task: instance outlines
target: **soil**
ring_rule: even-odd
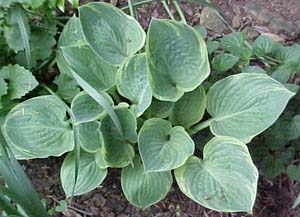
[[[300,217],[300,208],[291,209],[294,200],[300,191],[300,185],[291,181],[287,176],[283,175],[271,181],[265,180],[261,177],[259,181],[257,197],[254,207],[253,215],[240,213],[239,214],[223,213],[214,212],[203,207],[192,201],[182,194],[175,183],[167,196],[163,201],[144,210],[138,209],[129,204],[121,191],[120,180],[120,170],[109,169],[109,174],[100,187],[90,193],[74,198],[71,207],[63,213],[55,214],[55,216],[77,216],[122,217],[128,216],[135,217],[155,217],[171,217],[175,216],[190,217],[293,217]],[[49,206],[56,206],[58,200],[64,199],[64,194],[60,184],[59,172],[63,157],[57,158],[39,159],[22,162],[26,172],[29,176],[37,190],[42,198],[46,198]],[[296,25],[300,22],[300,0],[251,0],[250,2],[259,4],[262,7]],[[146,30],[151,17],[166,18],[167,14],[160,4],[155,3],[138,8],[139,21]],[[245,6],[247,2],[244,0],[211,0],[224,11],[229,21],[235,16],[234,7],[237,6],[241,9],[242,13],[243,22],[247,21],[248,15]],[[189,24],[194,25],[199,24],[199,19],[202,7],[196,4],[181,3],[183,10]],[[284,40],[291,40],[296,43],[299,39],[299,35],[291,36],[287,34]],[[251,18],[250,26],[262,25],[255,22],[255,19]],[[117,6],[121,7],[125,5],[124,0],[120,0]],[[172,6],[171,9],[176,16],[175,10]],[[270,32],[276,34],[281,34],[281,33],[271,31]]]

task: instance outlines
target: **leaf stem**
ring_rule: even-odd
[[[79,166],[80,154],[80,147],[78,139],[79,138],[78,125],[76,122],[75,116],[74,115],[72,111],[66,103],[51,89],[45,85],[43,84],[40,85],[45,89],[59,101],[64,105],[68,114],[70,115],[73,127],[74,143],[75,149],[74,147],[75,163],[75,177],[74,184],[72,187],[72,195],[70,200],[70,204],[72,202],[72,198],[75,192],[75,188],[77,183]]]
[[[164,8],[168,14],[168,15],[172,20],[176,20],[175,19],[173,15],[172,12],[171,12],[169,7],[165,0],[162,0],[161,2]]]
[[[181,21],[186,24],[187,24],[187,22],[183,13],[180,7],[180,6],[176,0],[173,0],[173,3],[179,16],[180,16]]]
[[[136,19],[137,20],[138,20],[136,12],[134,6],[132,2],[132,0],[128,0],[128,4],[130,13],[130,15]]]
[[[210,125],[213,120],[213,118],[209,119],[205,121],[199,123],[195,125],[190,129],[189,134],[191,135],[195,134],[200,131],[210,126]]]

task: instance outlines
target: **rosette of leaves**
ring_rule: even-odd
[[[54,94],[32,98],[18,105],[7,115],[4,126],[6,139],[19,158],[27,159],[61,155],[68,152],[61,169],[61,181],[67,196],[79,195],[95,189],[106,176],[108,167],[122,168],[121,182],[124,193],[129,202],[140,208],[146,208],[163,199],[167,194],[172,184],[171,170],[175,170],[175,178],[182,192],[197,203],[214,210],[228,212],[251,212],[255,200],[258,176],[258,172],[253,163],[246,144],[273,124],[283,111],[289,100],[294,94],[279,82],[265,74],[259,73],[242,73],[229,76],[213,84],[206,93],[203,83],[210,73],[206,46],[200,34],[191,27],[181,22],[167,20],[153,19],[150,24],[147,37],[138,23],[120,10],[106,3],[90,3],[79,7],[79,17],[71,18],[60,36],[57,57],[57,62],[61,73],[74,80],[84,91],[71,98],[71,107]],[[205,145],[202,158],[194,156],[195,144],[190,135],[197,133],[208,126],[214,137]],[[147,52],[142,53],[143,46]]]

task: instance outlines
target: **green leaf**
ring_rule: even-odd
[[[276,157],[272,156],[268,156],[264,158],[262,162],[262,168],[264,175],[266,179],[272,179],[279,175],[283,173],[285,173],[285,169],[284,165],[282,161]]]
[[[165,101],[176,101],[183,96],[184,92],[192,91],[202,83],[209,75],[210,69],[208,61],[207,50],[204,42],[200,35],[193,29],[189,26],[180,22],[168,20],[164,20],[152,19],[147,36],[147,46],[146,50],[147,54],[147,59],[149,70],[149,79],[153,94],[157,99]]]
[[[73,132],[67,121],[65,121],[66,117],[66,110],[63,104],[54,97],[52,96],[42,96],[30,99],[29,99],[13,108],[7,116],[4,126],[4,131],[8,142],[13,144],[19,151],[27,155],[33,156],[37,158],[45,158],[51,156],[60,156],[65,153],[72,150],[74,146]]]
[[[164,172],[154,172],[148,173],[144,172],[143,166],[139,158],[137,156],[134,161],[134,167],[129,166],[122,169],[121,180],[122,189],[128,201],[135,206],[144,209],[160,201],[165,198],[171,187],[173,182],[171,173],[170,171]]]
[[[204,156],[203,160],[196,157],[192,157],[181,167],[175,170],[175,177],[181,191],[187,196],[193,200],[207,208],[222,212],[245,212],[252,213],[252,210],[256,195],[258,176],[258,172],[252,161],[251,157],[246,145],[235,138],[227,137],[215,137],[208,142],[204,148],[203,155]]]
[[[275,44],[274,40],[269,37],[264,35],[261,35],[257,38],[256,38],[252,46],[253,52],[256,56],[262,57],[267,54],[271,53],[275,45]]]
[[[3,198],[7,201],[7,196],[15,202],[13,203],[17,203],[28,216],[48,216],[45,208],[39,199],[38,195],[24,171],[24,168],[22,168],[11,152],[2,133],[2,126],[0,129],[0,164],[1,178],[5,183],[6,187],[0,187],[0,202],[1,200],[0,207],[3,208]],[[2,190],[3,188],[7,188],[6,194]],[[12,205],[11,201],[6,205]],[[26,216],[19,214],[16,216]]]
[[[283,65],[282,65],[277,68],[271,75],[271,77],[278,81],[282,83],[284,83],[288,82],[291,77],[293,73],[293,70],[290,65],[285,65],[287,64]]]
[[[207,51],[210,56],[213,52],[214,52],[220,47],[220,43],[217,41],[213,41],[209,39],[208,39],[206,43]]]
[[[300,166],[293,165],[289,165],[287,168],[287,173],[290,178],[295,181],[299,181],[300,179]]]
[[[286,47],[284,47],[276,54],[282,56],[282,58],[280,58],[284,63],[293,67],[299,70],[300,68],[300,45],[296,44],[295,45]]]
[[[27,64],[29,67],[31,62],[31,57],[29,39],[30,30],[28,20],[28,18],[24,9],[18,4],[17,4],[15,5],[9,9],[8,14],[8,22],[9,26],[5,28],[5,36],[7,43],[11,49],[15,51],[16,52],[21,51],[25,49]]]
[[[153,118],[146,121],[142,127],[139,133],[138,140],[138,144],[139,150],[144,166],[146,172],[151,172],[168,171],[176,168],[184,164],[188,157],[194,153],[194,142],[186,132],[183,127],[178,126],[173,128],[170,122],[162,119]]]
[[[4,67],[0,70],[0,78],[7,80],[8,80],[8,97],[11,99],[19,99],[21,98],[32,90],[39,85],[37,81],[30,71],[29,71],[22,67],[18,65],[9,65]]]
[[[31,57],[30,68],[37,66],[36,65],[38,60],[44,60],[52,55],[52,48],[56,43],[56,41],[54,37],[46,31],[38,30],[35,31],[31,31],[30,34],[30,42],[29,40]],[[16,59],[17,63],[24,66],[28,66],[27,65],[26,55],[24,51],[21,51],[17,54]]]
[[[110,4],[102,2],[92,2],[79,7],[79,16],[83,32],[87,41],[95,52],[106,61],[114,65],[120,65],[125,58],[134,54],[144,46],[145,40],[145,33],[142,28],[136,20]]]
[[[207,31],[205,27],[198,25],[193,27],[200,35],[204,40],[207,36]]]
[[[116,81],[116,73],[117,69],[105,62],[101,59],[87,46],[80,47],[61,47],[62,52],[64,58],[69,66],[79,75],[86,81],[94,88],[99,91],[104,91],[110,88],[115,85]]]
[[[59,39],[57,47],[59,48],[56,52],[56,60],[60,73],[64,74],[68,74],[71,78],[72,77],[72,73],[70,69],[70,67],[66,61],[63,56],[62,50],[60,48],[63,47],[78,47],[87,45],[87,43],[84,38],[84,36],[80,27],[80,24],[79,19],[74,16],[67,22],[67,23],[62,32]]]
[[[120,122],[123,136],[119,133],[114,124],[109,116],[104,117],[101,123],[100,129],[102,133],[104,141],[104,145],[102,146],[103,150],[104,158],[107,163],[110,167],[114,167],[121,168],[127,166],[132,160],[134,156],[134,149],[130,143],[135,143],[137,140],[137,135],[136,131],[137,125],[136,119],[131,111],[125,108],[120,108],[115,110],[115,112]]]
[[[272,125],[283,111],[291,97],[294,96],[294,93],[285,88],[282,84],[266,75],[259,73],[242,73],[230,76],[215,83],[209,90],[207,97],[207,111],[212,117],[210,125],[210,129],[213,134],[217,136],[230,136],[235,137],[243,141],[248,142],[254,137],[265,130]]]
[[[63,73],[59,75],[58,75],[53,82],[55,84],[59,87],[58,88],[56,92],[57,95],[66,101],[66,102],[71,103],[73,98],[80,92],[80,89],[75,79],[68,74],[64,73]]]
[[[120,68],[118,72],[117,80],[117,84],[118,92],[124,97],[128,99],[133,103],[132,108],[137,117],[141,116],[144,112],[150,105],[152,100],[152,95],[147,76],[147,69],[146,54],[139,54],[134,56],[133,56],[126,59],[123,64]]]
[[[71,109],[75,117],[76,121],[76,123],[81,123],[93,121],[98,119],[104,116],[105,115],[105,111],[102,106],[97,103],[93,98],[84,91],[78,94],[73,100],[71,104]],[[99,93],[108,103],[108,104],[112,106],[113,102],[110,96],[104,92],[103,93]]]
[[[206,106],[206,94],[204,88],[200,86],[193,91],[185,93],[174,105],[171,112],[170,117],[170,121],[175,125],[183,126],[185,129],[189,129],[193,124],[195,124],[201,120],[204,114]]]
[[[251,66],[249,65],[247,66],[242,69],[242,73],[258,73],[267,74],[265,70],[258,66]]]
[[[7,94],[7,90],[8,88],[7,84],[3,78],[1,78],[1,73],[0,75],[0,110],[1,110],[3,106],[2,107],[1,101],[1,97]]]
[[[103,150],[101,147],[95,154],[95,159],[96,163],[99,168],[105,169],[109,167],[108,163],[106,162],[104,158]]]
[[[59,205],[56,206],[55,209],[56,212],[62,212],[68,208],[68,204],[66,200],[61,200],[60,202],[59,200]]]
[[[168,117],[170,113],[174,103],[166,101],[162,101],[158,100],[155,98],[153,98],[150,106],[143,115],[147,117],[148,118],[154,117],[159,118],[164,118]]]
[[[80,195],[90,192],[96,188],[102,183],[105,178],[107,174],[107,170],[99,168],[96,163],[93,155],[86,152],[81,151],[80,154],[78,173],[74,194],[73,196]],[[67,198],[72,197],[72,192],[75,182],[75,157],[74,152],[70,152],[65,158],[61,167],[60,175],[62,186]]]
[[[79,143],[81,147],[81,148],[90,153],[94,153],[98,151],[101,147],[103,142],[102,134],[100,131],[100,123],[96,121],[91,122],[83,123],[82,123],[78,125],[78,131]]]
[[[300,115],[297,115],[293,117],[287,116],[283,116],[278,119],[275,124],[264,133],[266,143],[270,146],[268,147],[273,147],[284,146],[287,142],[300,138]]]
[[[213,58],[212,64],[212,68],[216,70],[221,72],[226,71],[234,67],[235,64],[239,61],[239,57],[230,54],[224,53],[217,55]]]
[[[240,48],[242,48],[246,39],[246,37],[245,33],[241,32],[233,32],[235,33],[228,34],[221,38],[221,44],[225,51],[229,52],[233,54],[236,54]]]
[[[91,86],[98,91],[102,91],[107,90],[113,86],[116,82],[116,75],[117,69],[106,62],[99,57],[97,55],[88,45],[85,39],[81,29],[79,19],[75,17],[72,17],[65,27],[63,32],[60,37],[58,45],[59,49],[57,57],[58,66],[62,73],[66,74],[73,75],[72,70],[83,79]]]

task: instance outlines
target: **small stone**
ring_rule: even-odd
[[[201,13],[200,22],[200,24],[208,29],[213,31],[217,33],[221,33],[226,32],[228,31],[228,27],[224,24],[222,20],[219,18],[214,10],[208,7],[204,7]]]
[[[232,23],[232,27],[235,28],[239,28],[241,26],[242,22],[242,17],[240,16],[237,16],[233,17]]]

